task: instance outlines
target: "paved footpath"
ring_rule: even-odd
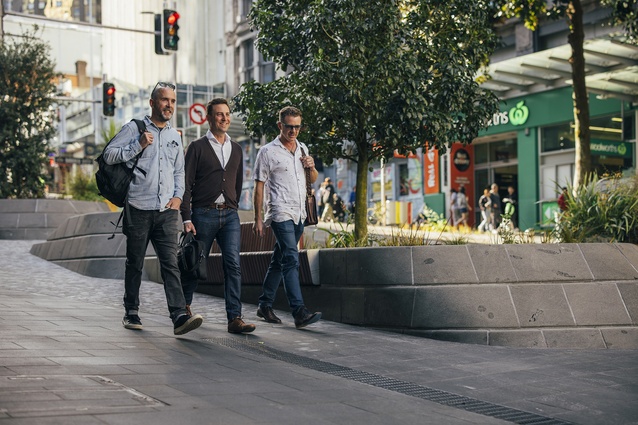
[[[206,317],[202,327],[182,337],[174,337],[161,285],[143,281],[141,313],[144,331],[125,330],[121,325],[122,281],[85,277],[28,254],[32,241],[0,241],[0,246],[0,425],[9,424],[241,424],[508,424],[638,424],[638,350],[597,350],[525,349],[471,345],[430,340],[323,321],[304,330],[296,330],[288,313],[281,310],[283,325],[268,325],[255,317],[256,305],[244,304],[245,319],[258,325],[252,335],[232,335],[226,332],[223,299],[197,294],[193,309]]]

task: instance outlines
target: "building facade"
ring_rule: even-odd
[[[118,130],[125,122],[148,114],[150,92],[158,81],[176,82],[178,103],[173,125],[183,130],[184,141],[190,141],[207,128],[207,123],[197,124],[191,119],[192,106],[196,104],[206,104],[213,96],[227,96],[225,68],[224,5],[220,2],[197,0],[185,2],[150,0],[72,0],[50,1],[24,0],[2,0],[2,37],[17,37],[37,24],[40,37],[47,41],[60,76],[58,84],[58,106],[59,128],[58,137],[52,141],[52,166],[50,170],[58,192],[65,190],[66,176],[77,171],[79,164],[86,173],[92,173],[92,160],[97,154],[97,146],[106,141],[113,129]],[[155,14],[161,14],[163,9],[174,9],[180,14],[178,52],[165,55],[155,54]],[[114,117],[102,116],[102,81],[114,83],[116,90],[116,108]]]

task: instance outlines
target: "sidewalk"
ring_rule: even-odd
[[[244,318],[258,326],[253,335],[227,334],[223,300],[196,293],[193,310],[205,316],[204,326],[184,336],[174,337],[161,285],[143,281],[140,313],[145,330],[129,331],[121,327],[123,282],[82,276],[28,254],[31,241],[1,241],[0,248],[0,380],[0,425],[7,424],[288,424],[495,424],[518,423],[638,424],[638,350],[587,350],[521,349],[460,344],[418,338],[324,321],[297,331],[288,312],[279,311],[283,325],[269,325],[256,318],[253,304],[244,304]]]

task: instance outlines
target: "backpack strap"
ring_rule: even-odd
[[[126,208],[127,203],[127,199],[125,201],[125,205],[122,210],[120,214],[116,223],[109,222],[114,225],[114,230],[112,234],[108,239],[109,240],[113,239],[118,228],[121,228],[120,224],[123,218]],[[140,135],[146,132],[146,125],[143,120],[135,119],[131,119],[136,125],[138,129]],[[133,169],[137,168],[137,164],[141,155],[141,153],[136,156],[136,158],[133,167]],[[138,169],[146,177],[147,172],[139,168]],[[128,193],[127,197],[128,199]]]
[[[136,125],[138,129],[140,135],[147,131],[146,125],[144,121],[142,120],[136,119],[132,119],[132,120]],[[146,171],[142,169],[137,167],[137,164],[141,155],[141,153],[136,156],[136,158],[132,168],[134,169],[136,168],[145,176],[147,175]]]

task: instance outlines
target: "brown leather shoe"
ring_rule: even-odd
[[[237,317],[228,323],[228,333],[234,333],[238,334],[243,333],[249,333],[254,331],[256,327],[254,324],[247,324],[240,318],[242,317]]]
[[[259,306],[257,312],[257,316],[264,319],[266,322],[270,323],[281,324],[282,322],[275,314],[272,308],[273,307],[265,306]]]

